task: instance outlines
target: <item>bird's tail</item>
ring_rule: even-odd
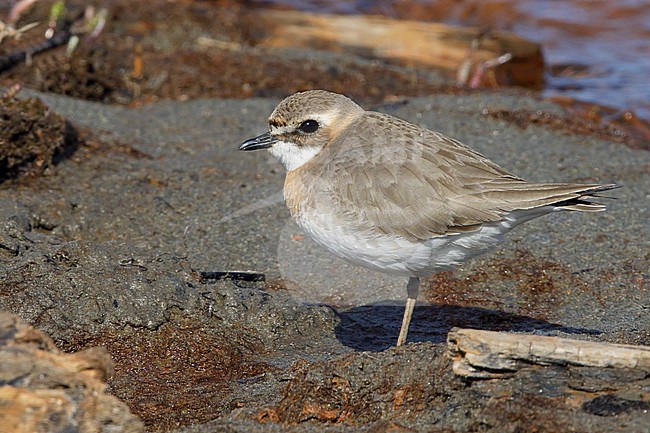
[[[532,183],[523,181],[517,182],[510,181],[503,184],[491,183],[490,190],[483,193],[493,203],[497,203],[500,208],[505,211],[528,210],[543,208],[550,210],[568,210],[594,212],[605,210],[605,205],[594,200],[605,197],[598,194],[621,186],[613,184],[600,185],[596,184],[541,183]]]
[[[606,205],[593,200],[599,198],[613,199],[613,198],[599,195],[599,193],[622,187],[621,185],[611,184],[607,184],[605,185],[575,185],[576,188],[584,187],[584,189],[575,191],[572,193],[578,196],[577,197],[561,200],[552,205],[558,210],[566,210],[588,212],[600,212],[606,210]]]

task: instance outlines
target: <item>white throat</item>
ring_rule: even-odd
[[[277,141],[269,150],[274,156],[278,158],[288,171],[294,170],[300,167],[309,161],[320,152],[321,148],[310,146],[298,146],[292,143],[281,141]]]

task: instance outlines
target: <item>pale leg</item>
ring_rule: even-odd
[[[407,287],[407,299],[401,328],[397,343],[397,346],[400,346],[406,342],[408,331],[409,326],[418,295],[419,291],[419,277],[410,277]]]

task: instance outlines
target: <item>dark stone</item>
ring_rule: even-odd
[[[614,416],[632,411],[646,411],[650,410],[650,402],[647,401],[631,400],[619,397],[611,394],[600,396],[583,404],[582,409],[586,412],[594,415],[603,416]]]

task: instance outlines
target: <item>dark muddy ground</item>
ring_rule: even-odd
[[[243,155],[235,150],[239,141],[259,131],[277,100],[167,102],[134,109],[105,106],[42,94],[45,103],[104,144],[82,147],[73,158],[56,165],[54,175],[23,182],[6,181],[0,190],[3,229],[1,305],[49,333],[65,351],[103,344],[114,358],[116,372],[109,385],[154,432],[194,425],[189,431],[363,430],[520,431],[533,424],[540,431],[557,431],[559,425],[577,431],[641,431],[648,422],[645,374],[532,366],[508,379],[469,382],[453,376],[443,345],[452,326],[521,331],[632,344],[650,344],[647,205],[649,154],[616,143],[563,133],[542,125],[516,126],[483,114],[484,108],[555,109],[528,98],[481,95],[413,99],[377,108],[460,137],[526,178],[624,183],[607,213],[594,215],[561,214],[532,222],[511,234],[510,241],[493,254],[470,262],[460,270],[436,275],[427,281],[413,325],[410,346],[393,350],[402,311],[404,281],[353,268],[322,252],[291,223],[278,195],[284,173],[267,154]],[[202,281],[200,271],[263,271],[268,282]]]
[[[176,63],[184,51],[172,51],[164,42],[166,36],[226,31],[235,25],[216,12],[215,5],[234,8],[230,20],[246,19],[236,12],[238,5],[215,3],[160,2],[160,14],[144,5],[125,8],[106,39],[137,30],[144,36],[136,38],[130,42],[134,44],[113,59],[124,61],[123,71],[132,71],[135,39],[144,47],[161,44],[155,53],[144,54],[144,75],[167,72],[168,83],[150,87],[162,93],[130,93],[124,78],[100,99],[81,94],[89,89],[72,78],[73,98],[22,91],[18,99],[3,98],[3,113],[25,113],[12,127],[44,146],[18,170],[23,176],[0,183],[0,308],[17,314],[54,338],[58,347],[70,351],[104,345],[116,363],[109,389],[142,418],[149,431],[519,431],[645,432],[650,424],[647,374],[629,371],[531,366],[503,380],[467,381],[453,375],[445,349],[446,334],[454,326],[546,334],[650,346],[650,230],[647,191],[650,190],[650,155],[619,134],[568,118],[560,107],[537,100],[523,91],[447,92],[448,82],[426,71],[427,79],[407,80],[413,71],[368,59],[344,58],[324,53],[285,53],[271,57],[252,50],[247,61],[277,62],[284,70],[256,69],[237,64],[229,78],[214,73],[214,65],[231,64],[223,57],[186,48],[192,62]],[[623,183],[603,215],[559,214],[529,223],[512,234],[509,242],[492,254],[468,263],[462,269],[431,276],[421,293],[408,347],[393,348],[401,320],[405,281],[354,268],[318,249],[290,220],[279,193],[283,181],[283,168],[265,152],[251,155],[236,152],[238,143],[265,130],[265,120],[278,98],[213,99],[244,95],[242,84],[251,80],[250,95],[284,95],[302,87],[352,89],[365,105],[456,136],[525,179]],[[253,270],[266,276],[266,282],[204,280],[200,272]],[[61,88],[44,88],[39,83],[55,82],[19,67],[0,78],[65,95]],[[340,82],[322,74],[334,65],[340,68]],[[386,95],[436,94],[433,97],[384,99]],[[187,16],[193,24],[177,29],[169,23],[184,23]],[[302,78],[297,82],[286,79],[288,70]],[[24,101],[38,95],[45,104]],[[291,59],[313,59],[299,66]],[[172,99],[214,98],[179,102]]]

